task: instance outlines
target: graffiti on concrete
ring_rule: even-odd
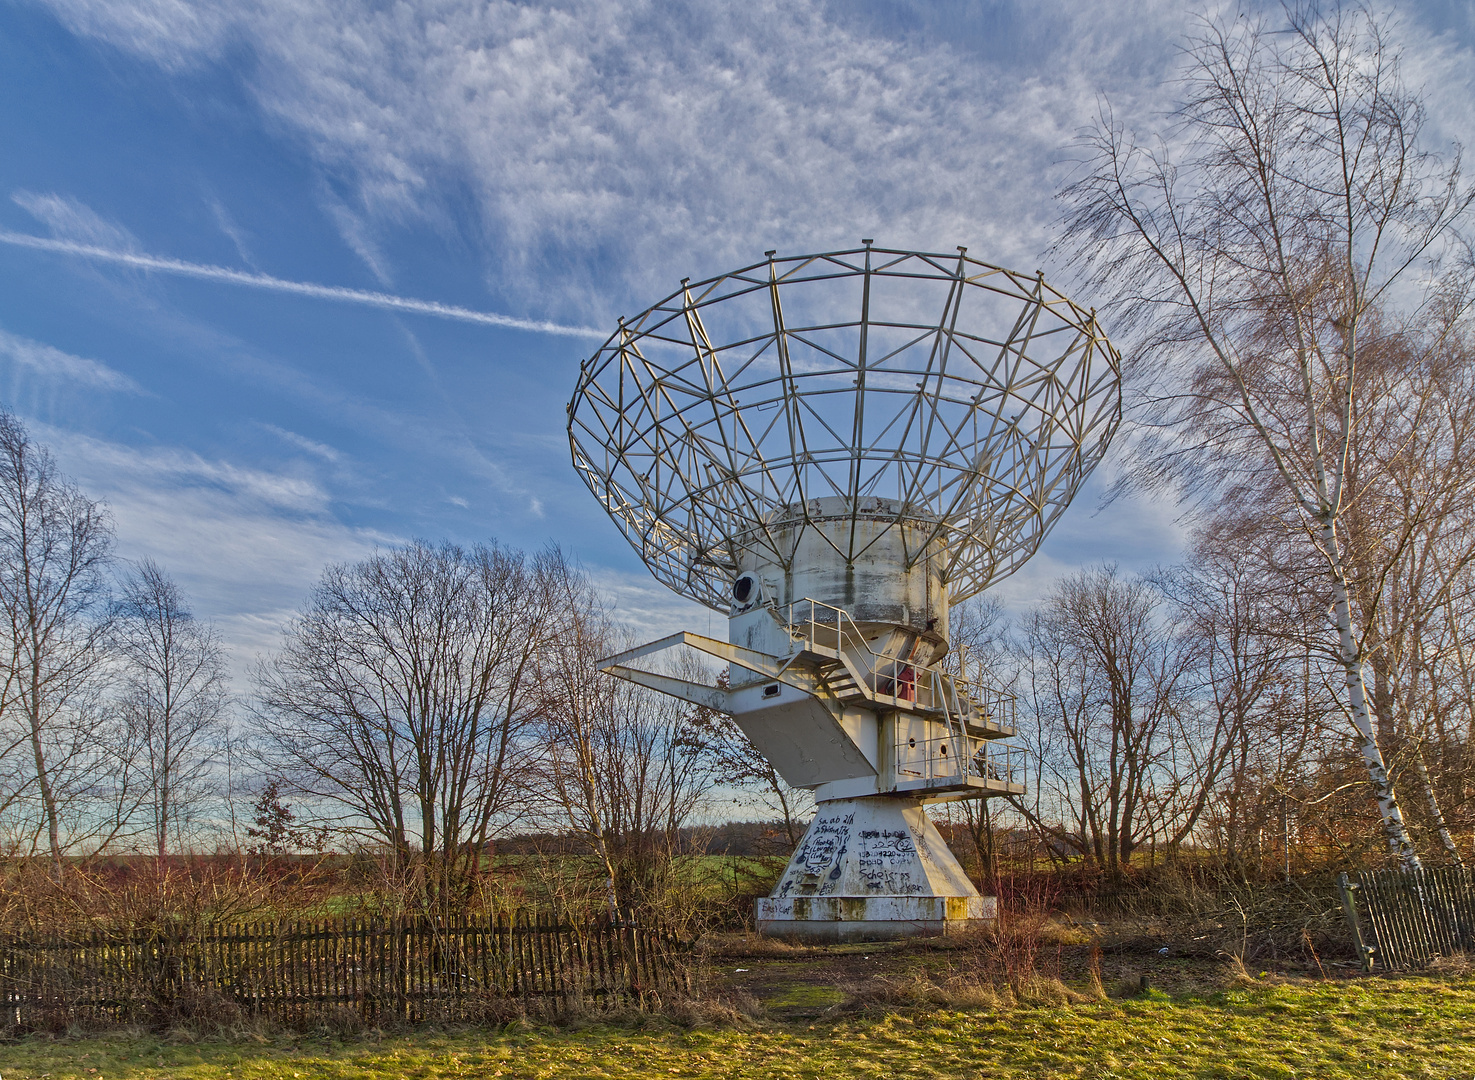
[[[930,891],[917,839],[910,830],[893,828],[856,828],[854,812],[818,817],[804,838],[774,896],[922,895]]]

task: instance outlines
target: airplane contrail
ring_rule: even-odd
[[[514,317],[435,302],[402,297],[387,293],[287,280],[269,275],[102,247],[64,240],[0,230],[0,243],[203,279],[336,301],[354,303],[474,323],[555,335],[604,339],[608,334],[597,329]]]

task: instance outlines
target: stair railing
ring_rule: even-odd
[[[863,657],[866,668],[863,680],[872,697],[883,696],[956,717],[960,728],[966,728],[966,718],[975,710],[994,723],[1013,728],[1014,696],[989,684],[967,678],[966,674],[952,675],[937,667],[875,652],[846,609],[805,597],[788,605],[787,627],[794,640],[811,648],[817,645],[842,657],[848,654]],[[912,688],[913,698],[895,692],[908,682]],[[881,690],[886,684],[891,692]]]

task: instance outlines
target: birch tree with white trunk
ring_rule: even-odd
[[[1117,312],[1119,338],[1129,336],[1127,376],[1136,392],[1137,479],[1174,485],[1184,494],[1211,502],[1238,487],[1277,491],[1285,513],[1315,550],[1330,605],[1328,624],[1350,718],[1381,815],[1387,846],[1406,867],[1419,865],[1377,738],[1363,673],[1366,657],[1351,603],[1354,569],[1348,566],[1346,521],[1361,492],[1348,482],[1347,464],[1361,419],[1357,406],[1363,364],[1394,338],[1413,352],[1441,349],[1469,316],[1470,292],[1463,235],[1475,191],[1462,180],[1457,150],[1444,159],[1421,142],[1424,111],[1418,95],[1405,86],[1387,20],[1365,8],[1296,6],[1276,17],[1209,20],[1185,47],[1181,102],[1158,137],[1141,139],[1118,123],[1106,105],[1086,139],[1087,157],[1076,180],[1061,194],[1067,210],[1057,254],[1074,258],[1085,277],[1110,296]]]

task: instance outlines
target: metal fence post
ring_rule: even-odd
[[[1358,886],[1350,882],[1348,875],[1344,872],[1339,874],[1336,881],[1338,891],[1348,923],[1354,947],[1364,972],[1371,972],[1372,968],[1373,950],[1365,944],[1360,925],[1353,892]]]

